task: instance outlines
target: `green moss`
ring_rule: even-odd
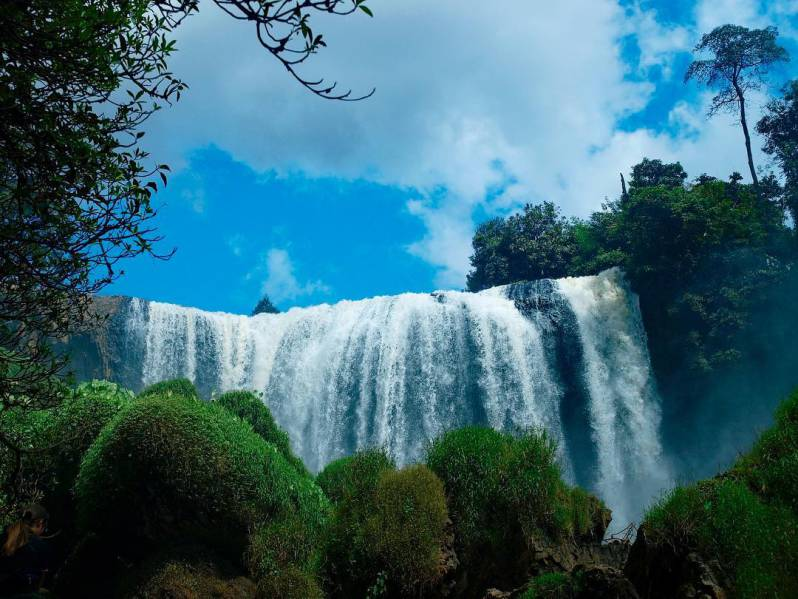
[[[304,475],[309,475],[309,473],[301,460],[292,452],[288,435],[277,425],[269,409],[264,403],[260,395],[249,391],[230,391],[219,396],[215,401],[231,413],[251,424],[254,431],[267,441],[275,445],[288,462],[292,464],[297,471]]]
[[[395,470],[395,464],[382,449],[371,449],[358,452],[352,456],[337,460],[328,465],[317,477],[317,483],[334,504],[333,517],[326,536],[326,577],[330,582],[331,591],[338,591],[341,596],[362,596],[380,574],[380,565],[374,562],[364,539],[364,524],[373,513],[375,493],[381,474]]]
[[[127,599],[142,599],[169,598],[180,599],[213,597],[222,598],[254,598],[256,594],[256,584],[234,565],[204,551],[200,548],[169,548],[150,557],[116,582],[116,593],[110,588],[101,589],[95,596],[112,596]]]
[[[28,496],[20,497],[22,501],[40,501],[49,506],[54,517],[62,522],[71,510],[71,489],[77,475],[79,465],[83,455],[105,425],[124,407],[134,400],[133,393],[112,383],[104,381],[92,381],[81,384],[74,390],[68,391],[61,403],[51,409],[32,411],[11,410],[0,415],[0,428],[22,447],[34,451],[24,454],[21,466],[21,485]],[[13,466],[10,454],[3,447],[0,451],[0,469],[4,478]]]
[[[436,580],[440,573],[439,567],[447,517],[447,507],[442,483],[433,472],[423,465],[416,465],[397,471],[384,471],[375,489],[371,513],[364,526],[363,535],[366,554],[386,571],[388,585],[394,585],[409,593],[415,589],[423,589]]]
[[[571,599],[577,596],[579,592],[579,582],[577,578],[568,574],[556,572],[543,574],[534,578],[530,581],[526,590],[520,595],[519,599]]]
[[[496,572],[513,573],[520,554],[542,540],[554,541],[573,538],[600,540],[601,526],[596,523],[605,519],[603,505],[596,499],[577,489],[571,489],[562,481],[560,469],[556,461],[556,445],[544,432],[533,431],[517,437],[482,427],[467,427],[446,434],[434,441],[428,451],[427,464],[443,481],[448,499],[450,514],[455,527],[459,556],[465,567],[483,570],[488,578]]]
[[[675,489],[647,513],[645,520],[646,531],[652,541],[697,551],[708,558],[717,560],[734,584],[735,596],[750,598],[769,596],[774,597],[792,597],[798,595],[798,573],[793,565],[798,562],[798,521],[791,511],[779,505],[769,505],[756,496],[743,482],[728,478],[705,481],[692,486]]]
[[[149,386],[139,393],[140,398],[156,395],[176,395],[195,399],[199,399],[199,395],[193,383],[189,380],[185,378],[180,378],[171,380],[158,382]]]
[[[798,543],[798,426],[798,390],[778,408],[774,426],[763,433],[749,454],[742,456],[731,470],[718,478],[675,489],[647,512],[644,523],[648,535],[653,542],[697,551],[709,559],[717,560],[733,583],[736,597],[789,597],[798,596]]]
[[[259,595],[263,597],[281,597],[287,599],[320,599],[324,596],[320,585],[319,576],[321,557],[318,533],[320,529],[307,527],[298,517],[290,517],[257,527],[251,536],[249,549],[247,557],[250,570],[258,581]]]
[[[734,475],[743,478],[756,493],[769,500],[778,502],[788,507],[798,514],[798,389],[780,405],[776,413],[774,426],[764,432],[754,446],[750,453],[740,459],[732,471]]]
[[[360,451],[351,456],[341,458],[330,463],[318,474],[316,481],[329,499],[335,504],[339,503],[345,498],[349,498],[349,503],[365,500],[373,492],[382,473],[395,469],[395,463],[383,449],[371,449]]]
[[[502,489],[500,475],[507,451],[507,439],[499,432],[484,427],[466,427],[446,434],[433,442],[427,454],[427,464],[443,481],[449,503],[450,514],[456,529],[460,559],[468,563],[476,559],[483,548],[498,548],[502,543],[503,534],[501,516],[494,509],[495,501],[500,498]]]
[[[150,395],[121,411],[105,428],[84,457],[76,485],[79,523],[84,531],[94,532],[124,553],[126,546],[181,535],[185,538],[198,538],[214,547],[224,545],[242,552],[247,532],[252,527],[294,517],[310,530],[320,531],[327,516],[328,502],[319,488],[309,479],[298,474],[273,445],[265,441],[247,424],[217,405],[198,401],[181,395]]]

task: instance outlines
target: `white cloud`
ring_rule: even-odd
[[[706,33],[719,26],[730,23],[753,28],[762,28],[772,25],[778,26],[781,34],[787,36],[795,36],[798,32],[798,0],[701,0],[696,4],[695,17],[697,30],[701,33]]]
[[[458,0],[407,0],[386,2],[372,1],[375,16],[318,20],[330,47],[311,59],[309,75],[324,74],[359,92],[377,86],[376,96],[362,103],[323,102],[300,87],[258,46],[250,24],[233,21],[207,1],[179,34],[179,52],[170,66],[192,86],[179,105],[153,117],[150,137],[156,157],[178,166],[190,149],[214,143],[257,170],[302,171],[307,175],[365,179],[415,189],[418,196],[407,208],[427,226],[427,234],[407,249],[440,268],[437,285],[459,287],[464,283],[474,211],[491,214],[516,208],[528,201],[553,200],[568,214],[585,215],[618,192],[618,175],[646,156],[681,160],[689,173],[746,171],[739,131],[722,119],[706,122],[699,107],[683,104],[673,110],[671,132],[617,130],[620,119],[644,107],[656,91],[650,83],[629,80],[632,67],[643,73],[660,64],[667,76],[675,53],[692,47],[698,35],[684,27],[660,25],[655,13],[635,7],[624,9],[613,0],[569,0],[544,6],[524,0],[464,3]],[[696,28],[704,31],[719,14],[739,15],[755,24],[761,16],[758,3],[739,0],[702,0],[696,9]],[[621,55],[621,39],[634,34],[641,52],[639,65],[629,66]],[[766,13],[778,16],[796,4],[794,0],[770,0]],[[498,196],[493,191],[510,180],[515,182]]]
[[[673,61],[677,53],[690,50],[693,45],[693,34],[688,27],[673,24],[665,25],[660,22],[656,13],[652,10],[642,10],[638,3],[627,8],[626,26],[625,30],[626,34],[634,36],[640,50],[640,55],[638,67],[642,75],[646,75],[653,67],[660,67],[665,78],[673,76]]]
[[[317,294],[326,294],[330,292],[330,288],[321,281],[309,281],[302,283],[296,278],[294,264],[287,250],[276,248],[272,248],[266,252],[260,264],[248,277],[261,276],[265,273],[265,278],[261,287],[261,292],[267,294],[273,302],[278,303],[295,300],[301,297]]]

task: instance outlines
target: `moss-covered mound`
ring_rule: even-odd
[[[112,383],[104,381],[92,381],[81,384],[75,389],[66,392],[62,402],[55,407],[46,410],[28,411],[15,410],[4,412],[0,418],[0,426],[5,434],[17,444],[28,451],[22,455],[18,483],[22,490],[21,502],[38,501],[50,506],[50,513],[59,526],[67,525],[72,505],[71,492],[83,455],[105,425],[124,407],[134,400],[133,393]],[[15,466],[12,456],[5,447],[0,446],[0,474],[4,481]]]
[[[798,512],[795,505],[798,492],[798,393],[794,393],[778,410],[775,425],[763,434],[750,453],[742,457],[730,471],[714,479],[674,489],[648,511],[626,570],[646,596],[662,597],[691,592],[710,578],[717,588],[730,590],[735,597],[797,597],[798,592]],[[696,563],[712,574],[696,575]]]
[[[471,426],[447,433],[433,442],[428,450],[427,463],[443,482],[456,535],[458,557],[469,572],[473,584],[482,585],[502,584],[506,586],[524,581],[527,565],[523,556],[542,543],[582,542],[600,541],[609,519],[608,512],[598,500],[582,491],[568,487],[562,480],[554,443],[544,432],[530,432],[518,437],[481,427]]]
[[[442,482],[426,466],[413,466],[397,471],[392,460],[381,450],[368,450],[332,463],[318,476],[318,482],[334,503],[334,514],[327,538],[327,559],[328,591],[331,595],[343,597],[364,596],[418,596],[435,583],[441,573],[440,565],[447,514]]]
[[[448,517],[443,485],[436,475],[424,465],[416,465],[397,471],[387,471],[382,474],[375,489],[371,513],[363,527],[364,546],[367,554],[382,566],[389,582],[395,584],[398,591],[411,596],[434,583],[440,574],[441,551]]]
[[[79,523],[84,531],[94,533],[123,555],[136,547],[175,538],[193,539],[219,550],[228,550],[240,556],[245,551],[247,533],[255,526],[290,520],[307,529],[310,537],[318,535],[327,516],[328,502],[313,481],[297,473],[277,449],[254,432],[250,425],[233,416],[221,407],[176,394],[150,394],[122,411],[102,432],[84,458],[76,485]]]
[[[316,481],[327,497],[336,505],[346,498],[349,504],[353,506],[367,500],[370,495],[375,488],[380,477],[384,472],[395,470],[396,466],[394,461],[389,457],[385,451],[378,449],[371,449],[358,452],[351,456],[341,458],[330,463],[318,474]]]
[[[158,382],[151,385],[139,393],[138,397],[143,398],[150,396],[161,395],[170,395],[181,396],[189,398],[199,399],[199,395],[193,383],[189,380],[184,378],[176,379]]]
[[[277,425],[269,409],[264,403],[261,395],[250,391],[230,391],[219,396],[216,400],[219,404],[233,414],[251,424],[254,431],[267,441],[275,445],[288,462],[292,464],[297,471],[304,475],[310,475],[303,463],[291,450],[289,436]]]
[[[777,409],[774,426],[763,433],[750,452],[739,460],[733,469],[733,475],[743,479],[760,496],[769,501],[779,503],[789,508],[798,515],[798,390],[796,390]]]
[[[149,557],[139,566],[119,580],[114,596],[126,599],[194,599],[199,598],[236,599],[257,599],[257,587],[253,580],[233,564],[226,561],[211,553],[195,548],[178,548],[157,553]],[[109,588],[105,596],[112,595]]]

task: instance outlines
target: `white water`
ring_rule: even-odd
[[[125,334],[139,335],[143,342],[142,385],[185,376],[212,393],[241,388],[261,391],[279,424],[289,433],[294,449],[313,471],[359,447],[384,445],[401,464],[422,458],[426,442],[445,431],[474,421],[511,431],[543,426],[558,442],[565,473],[590,472],[588,483],[612,507],[619,525],[638,515],[645,502],[669,482],[659,439],[659,410],[637,303],[616,269],[594,277],[566,279],[544,285],[499,287],[479,293],[447,292],[380,297],[250,317],[204,311],[155,302],[131,301]],[[561,407],[564,400],[563,371],[551,348],[559,336],[576,345],[582,356],[576,371],[584,396],[585,429],[565,429]],[[595,454],[592,464],[575,464],[569,448],[575,436],[587,436]],[[521,311],[518,297],[533,307]]]

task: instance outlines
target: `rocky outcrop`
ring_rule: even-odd
[[[624,569],[625,575],[635,586],[642,599],[670,599],[674,598],[717,599],[726,599],[729,595],[727,590],[730,586],[718,561],[707,561],[702,556],[686,547],[677,547],[664,543],[655,543],[650,539],[645,526],[641,526]]]
[[[56,353],[70,355],[69,369],[78,381],[97,379],[110,380],[136,392],[142,389],[142,368],[141,359],[144,354],[144,339],[139,335],[133,335],[129,333],[128,318],[132,298],[121,296],[95,296],[92,301],[89,314],[82,330],[77,331],[68,337],[54,340],[53,348]]]

